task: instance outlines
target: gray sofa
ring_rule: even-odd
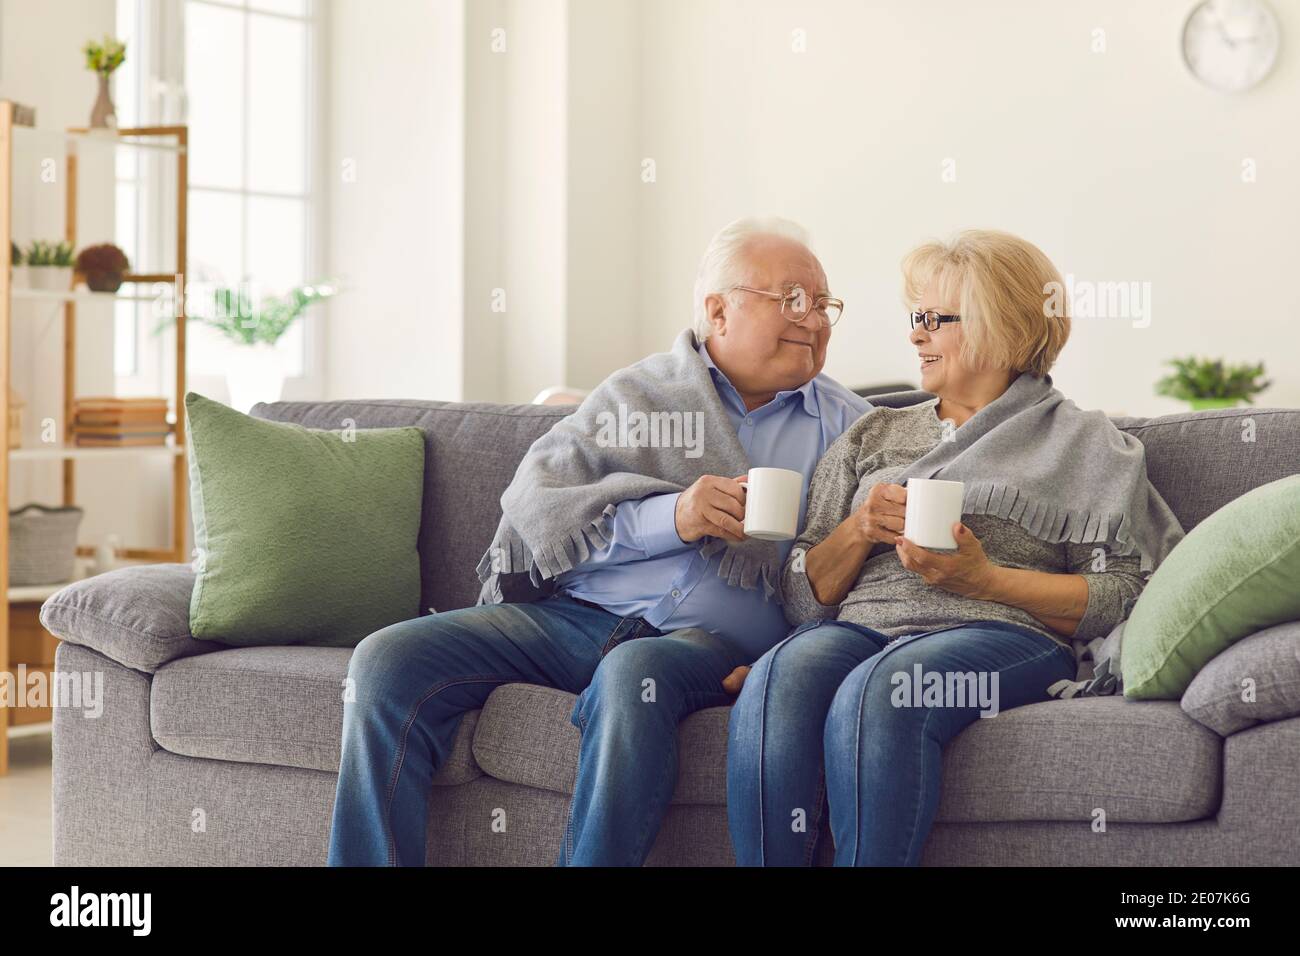
[[[54,717],[54,860],[60,865],[317,865],[325,863],[340,744],[341,688],[351,650],[300,646],[229,648],[196,640],[187,631],[192,574],[185,564],[123,569],[70,586],[48,600],[41,619],[63,642],[56,653],[58,670],[103,673],[105,709],[99,718],[61,707]],[[942,798],[924,864],[1144,864],[1300,864],[1300,622],[1247,637],[1202,670],[1182,701],[1138,702],[1107,696],[1025,706],[971,726],[945,751]],[[568,722],[573,695],[536,686],[506,685],[460,725],[454,755],[431,788],[427,861],[431,864],[548,865],[556,858],[576,765],[579,732]],[[426,487],[421,535],[423,607],[449,609],[472,604],[478,591],[473,569],[496,527],[499,497],[527,446],[568,412],[557,407],[372,401],[257,406],[254,415],[313,427],[417,425],[427,433]],[[1150,477],[1188,528],[1231,499],[1260,484],[1300,471],[1300,410],[1238,409],[1116,421],[1146,444]],[[674,800],[649,862],[653,864],[726,865],[733,863],[724,808],[727,707],[691,715],[680,727],[682,760]],[[1242,704],[1237,689],[1244,674],[1260,682],[1257,702]],[[908,393],[875,398],[879,404],[908,405],[926,396]],[[487,825],[495,808],[505,808],[510,826],[502,833]],[[1254,442],[1242,441],[1246,418],[1254,420]],[[827,862],[832,848],[825,837],[820,860]]]

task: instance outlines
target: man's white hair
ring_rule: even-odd
[[[743,266],[741,253],[748,242],[756,237],[767,236],[783,237],[810,246],[808,231],[795,222],[777,217],[745,217],[736,220],[721,229],[711,240],[701,261],[694,288],[694,304],[693,323],[697,340],[703,342],[710,336],[712,329],[705,303],[706,296],[726,291],[742,281]]]

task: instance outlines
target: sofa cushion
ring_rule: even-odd
[[[500,498],[526,451],[536,439],[573,411],[572,407],[376,400],[258,404],[250,414],[272,421],[292,422],[314,428],[337,428],[348,419],[359,429],[416,425],[424,432],[426,455],[422,512],[418,543],[422,581],[421,610],[449,610],[476,604],[480,586],[474,569],[490,544],[500,517]]]
[[[1260,723],[1300,716],[1300,621],[1292,621],[1265,629],[1241,640],[1215,657],[1200,670],[1181,699],[1181,708],[1195,719],[1225,737]]]
[[[150,700],[150,722],[153,737],[160,747],[178,755],[337,772],[340,764],[343,706],[343,683],[353,649],[299,646],[236,647],[172,662],[158,670],[153,679]],[[473,711],[462,720],[450,759],[433,781],[440,785],[461,784],[480,775],[469,749],[479,712]]]
[[[40,622],[50,633],[67,642],[88,647],[125,666],[151,673],[170,660],[220,649],[222,644],[194,639],[189,630],[189,609],[195,575],[188,564],[160,564],[128,567],[87,578],[63,588],[47,599],[40,611]]]
[[[1219,802],[1222,738],[1185,715],[1175,702],[1130,702],[1121,697],[1090,697],[1028,705],[974,723],[946,748],[939,822],[1092,820],[1095,809],[1103,809],[1110,822],[1180,822],[1211,817]],[[494,691],[483,708],[473,742],[474,759],[484,773],[503,781],[571,795],[576,774],[579,736],[569,719],[576,696],[562,691],[525,684],[509,684]],[[671,803],[725,806],[727,733],[730,707],[702,709],[683,720],[679,734],[679,777]]]
[[[1121,658],[1125,697],[1180,699],[1201,667],[1237,640],[1278,623],[1300,619],[1300,591],[1294,583],[1300,579],[1300,475],[1293,475],[1261,486],[1222,507],[1191,531],[1169,554],[1151,578],[1126,623]]]
[[[414,428],[351,430],[336,422],[333,431],[258,420],[191,392],[185,399],[197,574],[190,609],[191,635],[237,645],[297,645],[354,646],[375,630],[420,614],[420,561],[417,548],[425,457],[421,432]]]

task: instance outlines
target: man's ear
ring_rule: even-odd
[[[706,317],[712,326],[714,334],[720,335],[725,334],[726,328],[725,297],[719,293],[714,293],[707,296],[705,300]]]

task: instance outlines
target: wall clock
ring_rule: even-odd
[[[1279,52],[1281,31],[1275,15],[1264,0],[1203,0],[1192,9],[1184,25],[1182,41],[1183,56],[1191,72],[1206,85],[1223,92],[1236,93],[1252,88],[1263,80],[1273,68]]]

